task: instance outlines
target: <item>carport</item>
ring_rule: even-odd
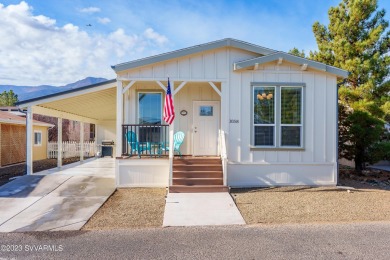
[[[26,139],[27,143],[26,152],[27,176],[33,173],[33,154],[34,134],[32,124],[33,114],[39,114],[58,118],[58,154],[61,154],[62,148],[62,119],[67,119],[80,122],[80,143],[84,143],[84,123],[96,124],[96,143],[98,144],[105,140],[115,140],[116,134],[116,80],[112,79],[104,82],[62,92],[19,102],[17,104],[20,108],[27,109],[26,124]],[[84,156],[83,145],[81,145],[80,154],[80,161],[84,161]],[[57,163],[58,167],[62,167],[62,156],[57,156]]]

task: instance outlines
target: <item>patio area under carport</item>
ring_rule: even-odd
[[[26,121],[27,125],[26,130],[26,139],[27,143],[26,152],[26,161],[27,167],[26,171],[28,175],[32,174],[33,164],[32,158],[34,139],[34,134],[31,123],[34,114],[37,114],[54,117],[58,119],[57,135],[58,141],[57,155],[63,154],[62,139],[62,120],[66,119],[80,122],[80,143],[84,143],[84,123],[95,124],[95,140],[96,144],[101,144],[103,140],[116,140],[116,85],[117,83],[115,79],[67,91],[23,101],[17,103],[20,109],[27,109]],[[80,147],[80,161],[83,162],[85,152],[82,144]],[[62,167],[62,156],[57,156],[57,167]],[[115,153],[115,148],[112,152]]]

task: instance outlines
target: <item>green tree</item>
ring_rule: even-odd
[[[9,90],[11,91],[4,91],[4,92],[0,94],[0,106],[14,106],[17,101],[18,103],[18,95],[17,95],[12,91],[14,90]]]
[[[306,56],[304,50],[301,50],[301,52],[298,48],[294,47],[293,49],[289,50],[289,52],[287,53],[300,57],[305,58]]]
[[[343,113],[339,115],[343,120],[340,126],[341,130],[339,132],[339,148],[340,156],[350,160],[354,159],[355,163],[355,168],[359,173],[364,167],[366,162],[372,163],[381,159],[385,159],[388,145],[383,142],[378,142],[384,133],[384,125],[382,120],[378,119],[367,112],[357,110],[352,113]]]
[[[378,10],[377,0],[344,0],[336,7],[331,7],[328,12],[329,20],[328,26],[316,22],[313,26],[313,30],[318,46],[318,51],[310,52],[310,58],[331,65],[350,71],[349,77],[340,84],[339,93],[340,116],[339,120],[340,130],[339,146],[340,150],[340,156],[349,159],[355,159],[355,168],[360,171],[364,166],[364,161],[369,161],[368,157],[364,155],[369,148],[379,142],[381,134],[375,131],[383,127],[383,119],[389,118],[390,112],[389,83],[385,81],[389,74],[390,59],[389,55],[390,47],[390,34],[388,30],[389,22],[384,18],[385,10]],[[360,138],[356,137],[357,133],[361,134]],[[364,133],[362,127],[367,127]],[[368,133],[374,129],[373,133]]]

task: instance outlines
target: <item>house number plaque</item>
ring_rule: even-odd
[[[237,119],[230,119],[230,123],[239,123],[239,120]]]

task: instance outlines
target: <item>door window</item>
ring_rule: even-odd
[[[199,111],[199,115],[202,116],[213,116],[213,106],[200,106]]]

